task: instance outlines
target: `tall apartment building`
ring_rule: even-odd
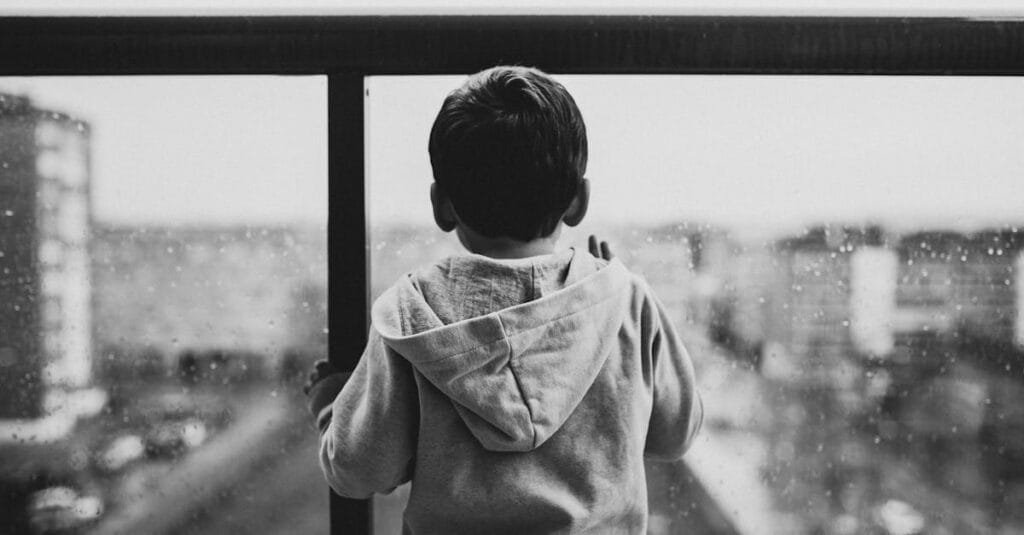
[[[288,227],[234,227],[118,226],[95,224],[92,242],[95,342],[102,369],[117,362],[161,355],[164,368],[173,368],[184,353],[218,351],[261,355],[269,372],[286,351],[303,351],[317,356],[326,355],[326,324],[327,252],[325,232],[314,228]]]
[[[1024,247],[1024,233],[1016,229],[984,230],[969,236],[951,232],[923,232],[904,236],[897,247],[900,260],[897,290],[897,321],[893,324],[897,336],[909,343],[921,337],[946,338],[959,333],[1006,345],[1021,344],[1020,287],[1019,281],[1021,252]]]
[[[89,386],[91,370],[91,297],[88,247],[90,223],[90,132],[87,124],[62,114],[36,108],[27,97],[0,94],[0,421],[33,419],[44,415],[47,392],[58,389],[70,391]]]
[[[799,376],[800,381],[843,388],[850,385],[832,384],[852,376],[848,372],[860,366],[851,357],[882,355],[891,349],[892,341],[885,326],[891,314],[891,280],[895,265],[895,256],[884,247],[885,236],[878,227],[850,227],[835,225],[815,228],[800,237],[779,241],[774,250],[774,267],[766,311],[763,364],[765,373],[783,378]]]
[[[898,281],[896,294],[897,310],[893,328],[902,348],[931,339],[951,336],[956,329],[957,301],[962,259],[966,257],[966,237],[958,233],[942,231],[925,231],[902,236],[896,247],[899,258],[898,271],[895,275]]]
[[[1024,248],[1024,233],[1017,229],[1007,229],[982,231],[972,235],[966,245],[966,251],[961,257],[957,300],[961,305],[959,322],[964,330],[974,336],[1020,345],[1023,340],[1022,336],[1019,310],[1020,296],[1020,268],[1021,252]]]

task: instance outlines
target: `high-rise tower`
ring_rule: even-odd
[[[43,416],[47,391],[76,390],[89,385],[91,377],[91,305],[89,255],[90,209],[89,192],[90,174],[89,125],[60,113],[37,109],[27,97],[0,94],[0,419],[28,419]]]

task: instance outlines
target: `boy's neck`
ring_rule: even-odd
[[[555,252],[561,224],[548,236],[524,242],[505,237],[493,238],[484,236],[460,224],[456,230],[460,241],[466,249],[473,253],[497,259],[514,259],[551,254]]]

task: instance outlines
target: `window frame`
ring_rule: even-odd
[[[418,75],[470,73],[501,62],[533,65],[558,74],[807,74],[844,75],[1024,75],[1024,19],[987,19],[914,17],[596,16],[436,16],[184,17],[0,17],[0,76],[218,74],[315,74],[328,76],[328,310],[330,359],[344,369],[353,369],[365,344],[369,302],[369,268],[365,164],[364,81],[366,76],[395,74]],[[373,530],[370,502],[331,496],[331,533],[368,533]]]

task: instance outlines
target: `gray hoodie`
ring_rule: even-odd
[[[608,262],[571,249],[563,253],[515,260],[497,260],[477,255],[455,256],[401,278],[374,303],[368,344],[354,374],[333,403],[330,424],[321,437],[320,464],[331,487],[342,496],[365,497],[413,481],[404,521],[405,533],[645,533],[647,518],[647,495],[643,458],[678,460],[701,425],[702,409],[695,387],[692,365],[664,310],[644,281],[615,260]]]

